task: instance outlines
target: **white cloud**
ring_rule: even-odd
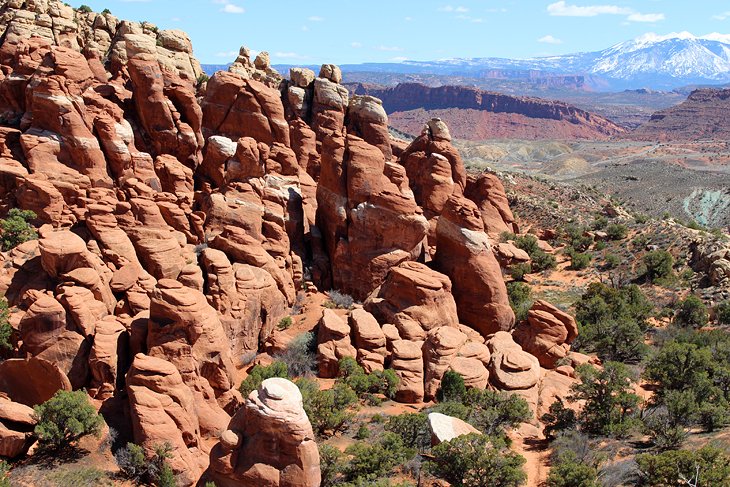
[[[608,4],[602,5],[590,5],[582,6],[570,4],[563,0],[551,4],[547,6],[547,13],[552,16],[577,17],[594,17],[600,15],[617,15],[626,16],[627,22],[656,22],[665,20],[666,16],[662,13],[653,13],[645,14],[638,12],[631,8]]]
[[[413,18],[409,16],[408,16],[404,18],[404,21],[409,22],[413,20]]]
[[[312,16],[308,17],[308,20],[312,22],[320,22],[324,21],[324,18],[319,16]]]
[[[362,43],[358,42],[353,42],[350,44],[352,48],[359,48],[363,47]]]
[[[551,44],[558,45],[556,44],[561,44],[564,42],[563,41],[551,35],[546,35],[538,39],[538,42],[542,43]]]
[[[400,56],[396,57],[390,58],[390,61],[397,62],[402,62],[407,60],[408,58],[404,56]]]
[[[647,14],[635,13],[630,15],[627,19],[630,22],[656,22],[660,21],[665,20],[665,15],[661,13],[655,14]]]
[[[242,14],[246,12],[244,8],[233,3],[229,0],[213,0],[213,3],[223,5],[223,6],[220,10],[221,12],[235,14]]]
[[[730,11],[726,11],[719,14],[715,15],[712,17],[713,19],[722,21],[727,19],[730,18]]]
[[[441,7],[440,8],[439,6],[438,11],[446,12],[463,13],[469,12],[469,8],[462,6],[458,6],[446,5]]]

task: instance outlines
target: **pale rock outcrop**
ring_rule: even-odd
[[[382,105],[382,101],[377,98],[370,96],[355,95],[350,99],[347,114],[347,123],[348,133],[356,135],[360,137],[368,143],[380,149],[384,156],[386,161],[390,161],[393,156],[388,128],[388,120],[386,112]]]
[[[311,424],[303,408],[301,393],[295,384],[283,378],[272,378],[264,381],[258,390],[251,393],[243,407],[239,409],[211,452],[209,473],[216,484],[221,487],[234,487],[244,485],[264,485],[274,487],[296,486],[301,487],[319,487],[321,480],[319,454]]]
[[[471,434],[483,434],[471,425],[460,419],[439,413],[430,413],[428,416],[429,427],[431,432],[431,445],[435,446],[443,442],[446,442],[461,436]]]

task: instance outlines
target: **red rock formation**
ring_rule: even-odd
[[[297,386],[285,379],[273,378],[264,381],[258,391],[253,391],[231,421],[226,431],[221,434],[219,443],[215,445],[210,456],[210,473],[217,486],[224,487],[233,487],[242,485],[318,487],[321,481],[319,454],[311,424],[303,408],[301,394]]]
[[[317,361],[319,369],[319,376],[325,378],[332,378],[337,377],[339,370],[339,360],[346,357],[356,358],[358,354],[357,349],[352,345],[350,336],[351,330],[350,326],[345,320],[341,318],[332,310],[325,309],[318,325],[318,334]]]
[[[476,140],[506,137],[533,139],[564,137],[569,138],[602,139],[623,133],[624,129],[604,117],[579,109],[566,103],[529,97],[520,97],[484,91],[467,86],[452,86],[430,87],[416,83],[402,83],[392,88],[361,86],[355,90],[356,94],[367,94],[381,99],[386,110],[390,115],[390,124],[408,133],[418,134],[424,120],[435,116],[444,120],[451,128],[453,135],[458,138]],[[408,117],[409,113],[418,114],[414,117]]]
[[[482,218],[474,203],[464,197],[452,196],[448,201],[439,220],[437,230],[437,246],[434,262],[436,268],[448,276],[454,284],[453,293],[461,321],[486,336],[501,330],[506,331],[512,329],[515,322],[514,313],[509,305],[506,287],[502,278],[501,269],[492,252],[489,239],[484,230]]]
[[[514,340],[521,345],[524,350],[537,357],[542,367],[549,368],[554,368],[557,362],[568,355],[570,345],[578,335],[578,328],[574,318],[545,301],[537,300],[529,310],[527,322],[521,323],[515,330],[513,334]]]
[[[510,208],[504,187],[496,174],[484,172],[476,176],[470,175],[466,182],[465,196],[475,202],[481,213],[486,233],[494,238],[503,232],[519,233],[519,228],[516,220]]]

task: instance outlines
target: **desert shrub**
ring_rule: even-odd
[[[316,337],[313,332],[306,332],[297,336],[289,343],[284,351],[276,354],[272,358],[287,365],[288,377],[303,377],[313,373],[317,365],[316,356],[316,348],[317,344]]]
[[[597,467],[580,462],[574,452],[569,450],[557,455],[553,455],[552,466],[546,482],[548,487],[599,487]]]
[[[292,326],[293,322],[291,316],[288,316],[281,319],[278,324],[277,327],[280,331],[282,331],[286,330]]]
[[[346,294],[340,292],[336,290],[332,290],[327,293],[330,300],[324,305],[327,307],[341,309],[351,309],[355,303],[354,299],[350,296]]]
[[[591,229],[594,230],[601,230],[605,228],[608,224],[608,220],[605,216],[601,215],[597,215],[591,225]]]
[[[581,383],[574,384],[571,389],[570,401],[585,400],[583,408],[579,415],[579,423],[582,430],[588,433],[608,436],[623,437],[628,435],[637,425],[635,417],[640,399],[633,391],[633,377],[626,365],[618,362],[606,362],[602,371],[589,364],[581,365],[576,369]]]
[[[338,449],[330,445],[320,444],[319,447],[321,476],[321,487],[331,487],[337,484],[337,481],[341,473],[343,467],[342,458],[342,452]]]
[[[328,436],[344,430],[354,417],[353,408],[357,403],[357,394],[345,383],[337,381],[332,389],[320,390],[316,381],[309,379],[300,379],[296,383],[302,394],[304,408],[315,432],[321,436]]]
[[[106,8],[102,10],[102,14],[110,14],[112,13],[110,9]]]
[[[526,319],[529,310],[533,303],[531,295],[531,288],[527,284],[519,282],[508,282],[507,287],[509,301],[518,321],[521,321]]]
[[[351,357],[344,357],[338,363],[340,374],[338,381],[342,381],[346,384],[356,393],[358,397],[363,397],[368,394],[382,394],[389,398],[394,398],[397,388],[400,379],[392,369],[386,369],[382,371],[376,370],[369,374],[366,374],[363,368]]]
[[[468,421],[478,429],[488,435],[505,435],[505,428],[515,427],[521,423],[529,420],[532,415],[528,404],[523,398],[515,394],[486,390],[470,389],[464,397],[463,404],[469,408]]]
[[[104,423],[103,419],[96,411],[84,390],[76,391],[66,391],[60,390],[53,397],[44,403],[33,408],[38,421],[34,431],[42,448],[56,449],[71,445],[84,436],[93,435],[98,435]]]
[[[593,242],[593,238],[588,234],[586,228],[584,227],[573,224],[568,224],[564,229],[566,237],[566,242],[569,247],[581,252],[587,250]]]
[[[565,407],[564,402],[560,399],[556,399],[550,406],[548,412],[541,416],[540,421],[545,425],[544,430],[545,437],[549,439],[554,439],[557,433],[567,430],[572,430],[576,428],[577,420],[575,412],[571,409]]]
[[[132,443],[127,443],[126,447],[120,449],[115,455],[115,460],[123,477],[133,481],[138,484],[150,484],[160,487],[168,487],[176,485],[174,475],[167,461],[172,457],[172,446],[168,443],[154,446],[154,454],[148,458],[143,447]]]
[[[276,361],[267,366],[258,365],[254,366],[247,377],[242,382],[239,388],[240,393],[246,398],[249,396],[251,392],[258,389],[264,380],[275,377],[285,378],[289,377],[287,364],[280,361]]]
[[[591,261],[591,255],[586,253],[573,252],[569,254],[571,259],[570,270],[582,270],[588,267]]]
[[[199,87],[205,83],[209,81],[210,77],[205,73],[202,73],[197,79],[197,86]]]
[[[681,327],[690,327],[699,328],[707,325],[709,318],[708,310],[703,301],[697,295],[689,295],[679,303],[678,309],[673,319],[673,323]]]
[[[614,254],[607,254],[604,259],[604,266],[607,270],[611,270],[616,268],[620,265],[621,261],[620,257]]]
[[[594,246],[594,250],[599,251],[601,251],[607,248],[607,244],[606,242],[601,240],[601,241],[596,242]]]
[[[13,348],[11,341],[13,330],[9,320],[10,319],[10,315],[7,301],[5,297],[0,297],[0,352],[3,350],[12,350]]]
[[[538,239],[533,235],[525,235],[516,238],[515,242],[515,246],[527,252],[531,259],[532,263],[530,272],[539,272],[550,269],[554,269],[557,265],[557,262],[554,256],[548,254],[539,248]]]
[[[523,484],[526,479],[526,475],[522,468],[525,462],[524,457],[508,450],[505,442],[502,438],[473,434],[461,436],[435,446],[432,450],[433,460],[428,463],[429,470],[437,476],[457,487],[515,487]]]
[[[628,234],[628,229],[625,225],[621,224],[611,224],[606,227],[606,234],[610,240],[622,240],[626,238]]]
[[[519,263],[511,265],[509,271],[512,278],[516,281],[523,281],[525,276],[532,273],[532,267],[530,263]]]
[[[177,482],[173,471],[171,466],[167,463],[164,463],[161,470],[156,480],[154,485],[157,487],[177,487]]]
[[[404,413],[399,415],[390,417],[385,426],[385,430],[397,434],[401,439],[405,447],[412,448],[422,451],[430,447],[431,434],[427,415],[423,413]]]
[[[37,233],[29,222],[37,217],[33,211],[14,208],[8,212],[6,219],[0,220],[0,245],[3,251],[7,251],[26,241],[37,239]]]
[[[670,253],[664,250],[655,250],[645,254],[643,258],[643,263],[646,269],[645,277],[650,281],[653,281],[669,277],[672,273],[672,269],[674,264],[674,258]]]
[[[393,433],[387,432],[376,443],[358,442],[348,447],[344,452],[349,458],[343,470],[347,481],[371,481],[388,474],[398,465],[403,463],[415,455],[415,450],[404,447],[401,437]]]
[[[689,434],[688,428],[695,423],[698,417],[699,411],[695,396],[692,391],[681,391],[673,390],[666,393],[662,399],[661,404],[648,410],[643,419],[645,432],[649,435],[653,443],[660,449],[672,449],[677,448],[682,444]]]
[[[93,10],[88,6],[84,4],[85,5],[81,5],[78,9],[79,12],[86,13],[91,13]]]
[[[515,240],[517,237],[517,235],[511,232],[505,231],[500,234],[500,242],[506,242]]]
[[[128,479],[137,482],[141,481],[148,475],[149,467],[144,449],[139,445],[132,443],[128,443],[125,447],[121,448],[115,453],[114,457],[122,475]]]
[[[679,450],[669,451],[657,454],[641,454],[636,457],[639,473],[639,486],[666,486],[689,485],[699,487],[711,487],[727,485],[730,481],[730,457],[722,450],[712,445],[707,445],[696,451],[686,450]]]
[[[573,345],[576,350],[595,352],[604,360],[628,362],[639,362],[648,349],[644,343],[644,334],[648,327],[648,320],[653,311],[653,307],[637,285],[631,285],[620,288],[614,288],[601,283],[592,283],[576,304],[576,316],[580,330],[579,337]]]
[[[354,439],[359,440],[363,440],[369,438],[371,435],[370,431],[366,424],[361,424],[358,429],[354,436]]]
[[[436,396],[439,402],[452,401],[462,401],[466,393],[466,387],[462,376],[458,373],[452,370],[448,370],[444,374]]]
[[[11,487],[9,476],[10,469],[8,464],[4,460],[0,460],[0,487]]]

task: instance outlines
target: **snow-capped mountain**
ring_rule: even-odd
[[[452,59],[429,62],[406,61],[405,64],[420,71],[428,70],[443,74],[479,76],[483,72],[494,70],[532,70],[556,74],[582,74],[595,76],[606,79],[612,88],[672,88],[688,84],[701,83],[717,84],[730,82],[730,35],[715,33],[699,37],[686,32],[663,35],[647,34],[633,40],[621,43],[601,51],[559,56],[525,59],[482,58],[470,59]]]

